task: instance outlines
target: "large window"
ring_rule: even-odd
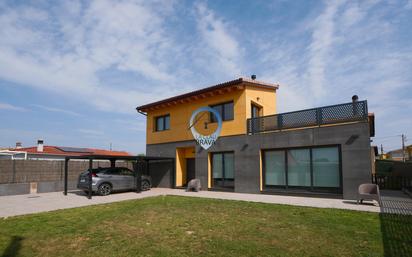
[[[288,170],[287,176],[288,178],[288,186],[311,186],[310,173],[310,149],[296,149],[294,150],[288,150],[287,152],[288,160],[287,158]]]
[[[160,116],[155,118],[155,131],[160,131],[169,130],[170,128],[170,115],[163,115],[165,116]]]
[[[214,109],[220,114],[223,121],[232,120],[234,119],[234,105],[233,101],[231,102],[229,102],[215,105],[209,106]],[[217,122],[216,116],[211,113],[210,116],[210,121],[213,122]]]
[[[339,146],[327,147],[317,147],[293,149],[271,150],[265,150],[263,153],[263,168],[264,184],[265,188],[302,188],[315,191],[340,192],[341,186],[340,159]]]
[[[337,147],[326,147],[324,148],[316,148],[312,150],[313,175],[313,185],[316,187],[339,187],[340,183],[339,168],[339,152]]]
[[[285,156],[285,152],[283,151],[267,151],[263,154],[265,154],[264,159],[264,165],[266,168],[266,175],[265,179],[266,185],[277,186],[281,186],[286,185],[286,178],[285,174],[286,174]]]
[[[223,153],[212,153],[212,170],[213,188],[234,188],[234,156],[233,152],[227,152]]]

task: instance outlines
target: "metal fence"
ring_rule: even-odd
[[[389,175],[383,175],[373,174],[372,177],[372,183],[376,184],[378,185],[380,189],[384,189],[397,190],[407,189],[411,190],[412,188],[412,177],[395,176]]]
[[[265,132],[275,131],[285,129],[317,126],[349,122],[360,121],[367,121],[368,117],[367,100],[342,104],[322,107],[273,115],[251,118],[247,120],[247,124],[248,134],[255,134]]]

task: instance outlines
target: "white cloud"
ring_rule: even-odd
[[[47,106],[34,104],[32,106],[38,107],[39,108],[50,112],[54,112],[61,113],[74,116],[82,116],[82,115],[76,112],[59,108]]]
[[[408,0],[405,5],[404,8],[410,10],[408,9],[412,9],[412,0]]]
[[[377,138],[373,144],[379,144],[379,135],[387,135],[412,132],[412,121],[406,112],[412,105],[410,94],[412,59],[412,48],[399,39],[400,31],[399,23],[406,11],[397,5],[393,6],[375,2],[341,2],[329,1],[322,11],[309,19],[314,21],[306,25],[306,33],[310,33],[310,47],[302,49],[301,45],[304,40],[304,34],[300,33],[301,40],[294,42],[289,39],[294,35],[282,35],[282,39],[276,38],[271,45],[266,42],[260,50],[260,55],[266,56],[263,62],[267,68],[264,73],[265,77],[273,81],[279,81],[278,104],[280,111],[289,111],[330,104],[349,102],[352,95],[357,94],[362,99],[368,99],[369,111],[375,113]],[[399,144],[392,140],[393,145]]]
[[[324,10],[316,19],[313,25],[312,41],[309,47],[309,57],[308,70],[309,84],[315,97],[318,99],[326,95],[325,84],[326,80],[325,77],[326,69],[329,59],[328,60],[330,49],[334,42],[335,16],[343,2],[341,1],[328,1]]]
[[[206,48],[202,47],[205,54],[210,54],[209,58],[209,67],[213,67],[217,71],[230,74],[234,76],[241,74],[241,66],[242,50],[234,36],[228,32],[235,29],[219,17],[203,3],[198,3],[195,5],[197,20],[197,27],[200,33],[202,40],[205,42]]]
[[[77,129],[77,131],[88,136],[100,136],[104,135],[104,132],[102,131],[91,129]]]
[[[362,10],[358,4],[359,3],[353,2],[355,3],[351,3],[348,8],[345,9],[342,14],[342,25],[346,27],[349,27],[361,21],[364,16],[365,16],[365,12]]]
[[[150,91],[141,84],[136,84],[134,89],[122,90],[123,88],[103,87],[98,74],[109,68],[120,71],[135,72],[147,80],[156,81],[163,83],[173,81],[174,77],[170,71],[170,63],[165,65],[162,59],[172,51],[174,42],[163,29],[165,16],[173,8],[167,4],[159,6],[157,2],[149,4],[133,1],[95,1],[88,3],[73,1],[57,7],[47,12],[38,8],[25,6],[3,9],[0,15],[1,26],[0,34],[0,78],[18,83],[56,92],[65,96],[75,95],[76,99],[88,102],[100,109],[118,112],[133,112],[135,106],[162,96],[163,90],[160,94],[157,90]]]
[[[1,103],[0,101],[0,110],[18,111],[27,111],[27,109],[6,103]]]
[[[120,128],[130,130],[137,132],[145,132],[146,130],[146,120],[144,119],[117,119],[113,121],[119,124]]]
[[[292,21],[285,15],[278,15],[276,23],[265,23],[265,17],[252,17],[252,22],[246,19],[227,15],[225,8],[215,10],[201,2],[185,6],[173,1],[100,1],[65,1],[47,9],[26,4],[8,7],[0,2],[0,79],[43,90],[53,91],[66,102],[85,104],[100,110],[135,114],[135,106],[228,79],[232,79],[246,70],[257,74],[260,80],[280,83],[278,94],[278,110],[282,112],[350,101],[352,94],[358,94],[361,99],[368,99],[369,110],[376,113],[377,131],[386,135],[392,131],[412,131],[412,125],[406,111],[410,109],[410,88],[412,64],[412,47],[406,43],[411,37],[405,30],[410,12],[410,1],[395,2],[377,1],[325,1],[321,7],[316,2],[305,12],[306,16]],[[116,126],[144,131],[142,118],[137,122],[116,122]],[[109,70],[124,79],[114,85],[102,75]],[[287,3],[272,5],[282,12]]]

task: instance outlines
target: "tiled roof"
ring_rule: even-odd
[[[239,78],[234,80],[225,82],[198,90],[183,94],[169,98],[158,101],[137,107],[136,109],[139,111],[145,111],[149,108],[152,107],[166,103],[179,100],[197,95],[199,95],[212,91],[223,88],[235,86],[241,84],[245,82],[249,85],[262,88],[277,90],[279,86],[280,85],[268,83],[247,78]]]
[[[72,156],[93,155],[117,156],[131,156],[130,154],[124,151],[112,151],[100,149],[86,148],[75,148],[80,150],[78,151],[67,151],[61,150],[65,148],[64,147],[52,146],[43,146],[43,152],[41,152],[37,151],[37,146],[35,147],[30,147],[15,149],[10,149],[13,150],[18,151],[22,151],[33,154],[44,154],[51,155]]]

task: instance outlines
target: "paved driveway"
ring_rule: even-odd
[[[4,217],[28,214],[70,208],[86,206],[91,205],[108,203],[164,195],[173,195],[199,197],[245,201],[302,206],[325,208],[332,208],[353,210],[375,212],[380,212],[380,208],[372,204],[366,205],[357,205],[355,201],[350,201],[339,199],[316,198],[274,195],[250,194],[223,192],[204,191],[198,192],[189,192],[179,189],[154,188],[151,190],[140,193],[129,192],[112,194],[108,196],[94,196],[90,200],[80,191],[69,192],[66,197],[60,192],[24,195],[8,196],[0,196],[0,217]]]

